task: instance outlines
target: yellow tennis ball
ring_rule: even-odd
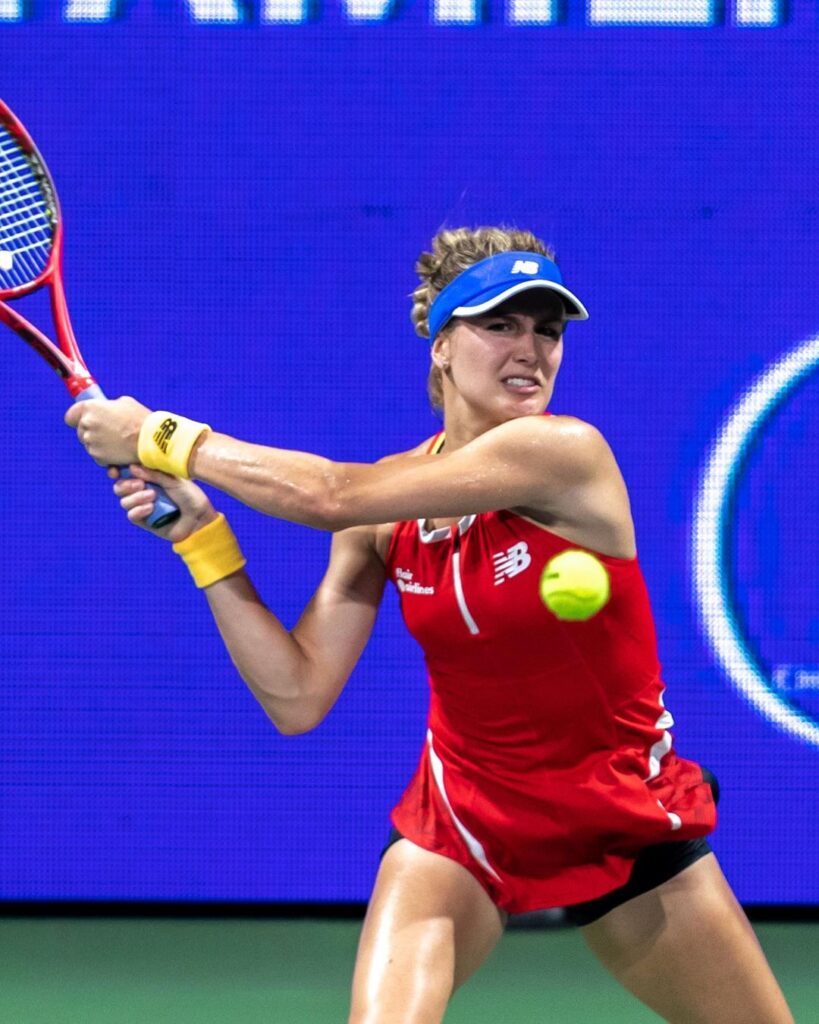
[[[571,549],[560,553],[549,561],[542,574],[540,582],[540,595],[545,605],[558,619],[566,621],[586,621],[604,607],[610,596],[610,584],[609,575],[603,564],[594,555],[581,550]]]

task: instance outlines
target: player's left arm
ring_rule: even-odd
[[[216,433],[207,433],[193,451],[189,465],[191,476],[226,492],[264,513],[332,531],[353,526],[407,520],[423,517],[449,517],[513,507],[532,507],[565,519],[568,511],[586,506],[588,494],[614,475],[621,477],[608,444],[597,429],[575,418],[531,416],[515,419],[492,429],[451,454],[401,456],[374,464],[335,462],[312,454],[253,445]]]
[[[217,432],[205,432],[192,451],[188,466],[191,477],[221,490],[265,514],[330,531],[356,526],[428,517],[448,517],[514,507],[536,508],[559,518],[587,503],[588,494],[620,474],[609,446],[595,427],[569,416],[526,416],[498,425],[456,451],[434,455],[415,455],[384,460],[376,464],[337,462],[309,453],[247,443]],[[75,428],[97,462],[137,461],[136,440],[147,410],[129,398],[110,402],[87,402],[68,411],[66,421]]]

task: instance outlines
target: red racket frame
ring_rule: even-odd
[[[89,371],[81,355],[68,314],[63,281],[62,264],[63,229],[58,195],[46,165],[29,134],[7,105],[0,99],[0,122],[16,139],[25,153],[31,158],[44,178],[53,203],[54,233],[51,251],[46,266],[35,280],[19,287],[0,291],[0,321],[12,329],[59,374],[72,397],[76,399],[80,394],[98,383]],[[52,314],[59,346],[55,344],[15,309],[8,305],[5,300],[13,300],[33,293],[43,287],[48,287]]]
[[[31,158],[38,172],[42,175],[53,209],[54,232],[51,249],[45,268],[34,280],[24,285],[0,291],[0,321],[12,329],[59,374],[73,399],[77,401],[105,396],[94,377],[90,373],[80,353],[67,310],[62,273],[62,220],[58,196],[46,164],[25,128],[5,103],[0,99],[0,121],[18,141],[24,153]],[[57,346],[20,313],[5,302],[28,295],[44,287],[48,288],[52,314],[58,342]],[[179,510],[159,485],[149,484],[156,493],[156,506],[146,520],[147,525],[157,528],[170,524],[180,515]],[[128,477],[130,473],[127,467],[119,467],[121,476]]]

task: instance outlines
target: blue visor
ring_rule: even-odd
[[[563,301],[565,318],[569,320],[588,320],[588,312],[579,299],[565,287],[559,269],[553,261],[542,255],[530,252],[512,251],[491,256],[470,266],[444,288],[433,301],[429,315],[429,334],[431,342],[453,316],[476,316],[495,307],[518,293],[535,288],[544,288],[557,293]]]

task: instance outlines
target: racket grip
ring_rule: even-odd
[[[155,529],[159,529],[170,524],[180,517],[180,511],[161,486],[157,484],[146,482],[146,486],[155,491],[156,495],[154,509],[145,521],[147,525]],[[128,467],[120,466],[119,470],[121,478],[128,478],[132,476]]]
[[[172,523],[180,516],[180,510],[159,484],[147,483],[147,486],[156,492],[155,508],[145,521],[147,525],[155,529],[159,529]],[[74,401],[77,402],[92,399],[105,399],[106,396],[98,384],[93,384],[75,396]],[[128,467],[118,467],[121,477],[129,479],[132,475]]]

